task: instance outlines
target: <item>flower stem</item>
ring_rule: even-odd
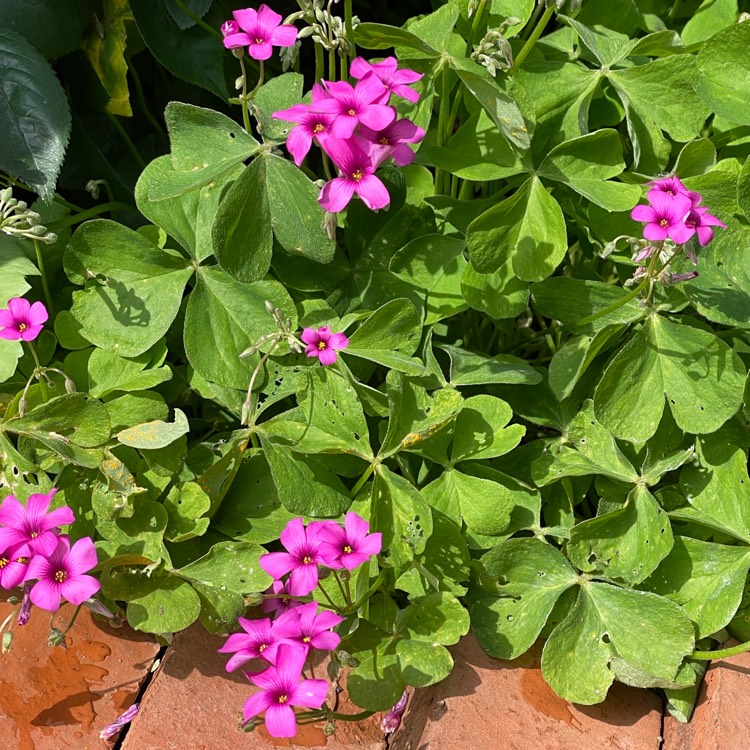
[[[251,131],[248,106],[247,83],[247,74],[243,57],[239,58],[242,74],[242,100],[241,102],[244,128],[249,134]]]
[[[508,75],[512,75],[519,69],[526,58],[531,51],[546,27],[554,12],[554,5],[547,8],[539,20],[533,31],[516,58],[510,70],[508,71]]]
[[[441,72],[441,94],[438,119],[437,132],[437,141],[436,145],[439,147],[445,145],[448,138],[447,129],[450,111],[450,88],[449,71],[445,66]],[[435,175],[435,194],[439,195],[444,193],[444,171],[438,168]]]
[[[341,614],[345,616],[355,613],[377,592],[384,581],[388,571],[382,569],[377,578],[364,595],[353,604],[346,608]]]
[[[353,17],[352,0],[345,0],[345,21],[346,37],[351,47],[351,55],[352,59],[357,56],[356,45],[354,40]],[[346,77],[342,67],[342,77]]]
[[[350,606],[352,602],[350,597],[345,590],[337,570],[333,570],[333,575],[335,579],[341,594],[345,601],[346,606]]]
[[[101,204],[51,223],[47,227],[49,230],[54,231],[86,220],[107,212],[122,211],[137,213],[137,210],[131,205],[121,202],[114,201]]]
[[[316,83],[320,83],[325,77],[325,63],[323,49],[322,45],[316,41],[314,45],[315,49],[315,57]]]
[[[486,0],[481,0],[474,15],[470,32],[467,40],[466,53],[466,57],[470,56],[476,36],[478,30],[486,7]]]
[[[60,637],[63,638],[66,636],[73,626],[82,608],[82,604],[79,604],[76,608],[70,621],[65,629],[62,633]]]
[[[318,583],[318,587],[333,610],[339,611],[339,607],[335,604],[327,592],[324,588],[319,581]]]
[[[729,648],[711,651],[694,651],[690,658],[697,660],[708,661],[735,656],[750,651],[750,641],[748,641]]]
[[[49,392],[43,376],[43,369],[39,359],[37,351],[33,341],[26,341],[27,344],[34,360],[36,366],[35,373],[39,382],[41,390],[43,401],[47,402],[49,398]]]
[[[46,275],[42,253],[41,244],[38,239],[33,239],[34,246],[36,255],[37,263],[41,276],[42,285],[45,298],[50,316],[54,318],[55,312]]]
[[[363,473],[350,492],[350,497],[355,498],[358,493],[367,481],[373,472],[375,468],[375,463],[371,463]]]
[[[146,163],[140,154],[134,143],[116,116],[105,110],[105,114],[108,118],[120,136],[128,150],[131,154],[141,170],[145,169]]]
[[[250,428],[254,423],[255,415],[252,406],[252,394],[255,381],[259,373],[263,366],[268,360],[279,344],[278,338],[259,361],[254,370],[250,379],[246,399],[242,408],[242,423]]]

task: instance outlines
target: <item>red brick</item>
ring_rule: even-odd
[[[115,629],[91,616],[87,609],[82,609],[66,640],[66,648],[48,646],[49,613],[34,608],[29,622],[23,627],[13,626],[14,638],[10,652],[0,657],[0,746],[5,750],[85,750],[103,747],[97,733],[134,702],[141,684],[160,649],[151,637],[134,631],[126,626]],[[75,608],[66,605],[55,618],[54,624],[60,631],[64,629]],[[4,600],[0,605],[0,623],[13,610]]]
[[[515,661],[502,661],[488,657],[470,634],[452,649],[455,665],[453,673],[444,681],[428,689],[417,691],[407,711],[402,729],[395,734],[390,744],[390,750],[541,750],[657,750],[660,746],[661,702],[655,694],[615,683],[604,703],[589,707],[570,704],[555,694],[542,678],[539,663],[541,649],[537,647]]]
[[[750,746],[750,694],[748,678],[750,674],[750,653],[745,653],[737,656],[712,662],[706,673],[698,698],[694,715],[689,724],[681,724],[670,716],[666,717],[664,729],[664,750],[737,750]],[[726,647],[736,645],[736,640],[724,645]]]
[[[225,639],[207,634],[198,624],[177,635],[166,653],[158,673],[146,692],[139,714],[125,738],[122,750],[259,750],[275,747],[298,748],[325,747],[331,750],[382,750],[384,745],[379,716],[363,722],[337,722],[336,736],[326,737],[321,723],[300,726],[294,740],[270,738],[262,726],[247,734],[239,731],[244,702],[255,689],[239,670],[231,675],[225,671],[227,656],[216,652]],[[344,713],[354,713],[360,710],[343,701],[338,710]],[[324,665],[315,670],[320,677],[325,673]],[[328,697],[334,698],[334,687]],[[346,694],[341,693],[340,702]]]

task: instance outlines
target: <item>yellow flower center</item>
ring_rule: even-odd
[[[68,577],[67,573],[63,570],[59,570],[55,572],[54,577],[55,582],[60,583],[64,582]]]
[[[320,341],[317,346],[318,349],[321,350],[321,351],[326,349],[327,347],[327,345],[325,341]]]
[[[0,558],[0,571],[10,563],[10,561],[7,557],[4,557]]]
[[[659,225],[664,228],[667,228],[669,225],[669,221],[665,218],[664,218],[659,221]]]
[[[29,561],[29,557],[18,557],[15,562],[26,565]]]
[[[30,534],[30,538],[33,539],[37,538],[39,536],[39,532],[35,531],[32,531]]]
[[[312,557],[308,555],[309,556],[305,556],[302,561],[304,565],[305,564],[310,564],[313,562],[313,558]]]
[[[346,545],[343,549],[343,552],[347,554],[351,554],[353,551],[352,547],[350,545]]]
[[[19,333],[24,331],[27,330],[28,326],[26,323],[20,323],[18,326]]]
[[[268,644],[261,644],[258,649],[258,653],[262,653],[268,648]]]
[[[309,643],[311,642],[311,638],[310,636],[306,636],[302,639],[304,643]]]
[[[389,145],[389,139],[386,137],[381,137],[379,141],[380,144],[383,145]]]
[[[316,134],[322,133],[321,132],[325,131],[325,126],[321,123],[317,123],[312,131]]]
[[[352,173],[351,178],[353,180],[357,182],[361,181],[363,179],[364,175],[362,169],[358,169]]]
[[[277,700],[279,704],[285,704],[288,700],[288,696],[285,694],[281,694],[283,695],[279,695]]]
[[[356,116],[357,113],[355,109],[351,108],[347,111],[347,113],[348,115],[354,117],[352,116]]]
[[[258,38],[260,37],[256,38],[255,37],[254,43],[260,45],[265,43],[265,40],[262,38]]]

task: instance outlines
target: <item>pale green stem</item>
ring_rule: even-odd
[[[54,317],[55,312],[47,279],[43,260],[41,244],[38,239],[33,239],[34,246],[36,255],[37,263],[41,276],[42,285],[45,298],[50,316]]]
[[[512,75],[519,69],[526,58],[531,51],[546,27],[554,12],[554,6],[546,9],[529,38],[519,53],[514,62],[512,68],[508,71],[508,75]]]

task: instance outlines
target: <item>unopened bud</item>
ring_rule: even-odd
[[[330,736],[334,735],[336,730],[335,725],[330,719],[325,725],[323,731],[326,736]]]
[[[3,654],[8,653],[11,647],[13,638],[13,632],[10,630],[8,630],[3,633],[2,640],[2,648],[1,650]]]
[[[247,607],[260,606],[264,600],[264,595],[261,593],[251,593],[243,597],[244,603]]]
[[[49,634],[48,641],[48,646],[59,646],[66,647],[65,642],[64,635],[59,629],[52,627]]]
[[[239,27],[237,23],[233,20],[228,20],[222,24],[221,29],[222,35],[225,37],[239,32]]]

